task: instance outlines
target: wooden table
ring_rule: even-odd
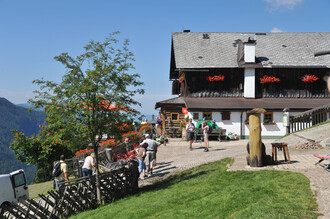
[[[282,149],[284,154],[285,162],[286,160],[289,164],[291,162],[290,159],[289,151],[288,148],[287,143],[271,143],[272,145],[272,160],[276,162],[277,162],[277,151],[280,149]],[[274,154],[275,156],[275,161],[274,158]]]

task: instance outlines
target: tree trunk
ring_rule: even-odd
[[[100,179],[99,175],[98,160],[99,162],[98,153],[98,148],[95,143],[93,146],[94,152],[96,157],[95,158],[96,175],[96,189],[97,201],[100,205],[102,201],[100,186]]]
[[[249,119],[249,124],[250,138],[249,142],[250,152],[250,166],[253,167],[261,167],[263,166],[262,159],[262,150],[261,131],[261,124],[260,117],[261,119],[260,113],[256,113],[254,114],[250,114]]]

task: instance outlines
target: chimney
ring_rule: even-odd
[[[255,63],[255,50],[256,42],[256,38],[255,36],[252,38],[249,37],[248,42],[245,42],[244,45],[244,59],[245,63]]]

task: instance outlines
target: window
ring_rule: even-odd
[[[21,186],[26,184],[25,180],[24,173],[19,173],[15,175],[13,175],[13,178],[14,186],[17,187]]]
[[[222,112],[222,120],[230,120],[230,112],[229,111],[226,111]]]
[[[203,119],[208,120],[212,120],[212,112],[203,112]]]
[[[273,112],[268,112],[264,113],[264,118],[263,123],[266,124],[272,124],[273,122]]]
[[[171,113],[171,121],[179,121],[179,113]]]
[[[199,120],[199,113],[193,113],[193,119],[195,120]]]

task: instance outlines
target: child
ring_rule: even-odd
[[[144,179],[145,174],[146,166],[144,162],[144,161],[146,154],[146,149],[148,146],[148,144],[146,143],[143,144],[138,147],[140,148],[137,148],[137,153],[136,158],[137,158],[139,163],[139,167],[138,167],[140,175],[142,172],[142,176],[141,179]]]

